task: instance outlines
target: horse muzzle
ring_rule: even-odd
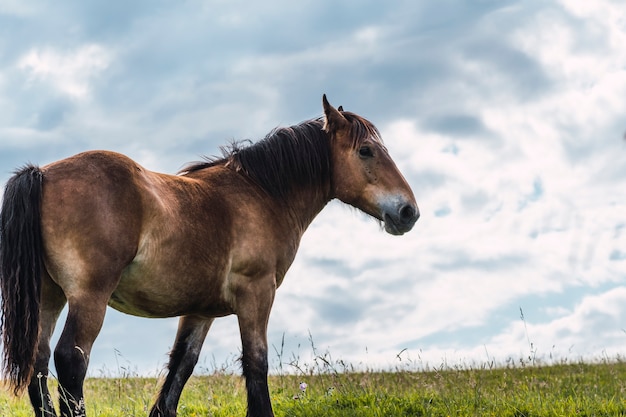
[[[402,235],[411,230],[418,219],[420,215],[419,209],[415,203],[406,201],[405,199],[393,199],[393,201],[387,201],[381,204],[382,218],[384,225],[385,231],[393,235]]]

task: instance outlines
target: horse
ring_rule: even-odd
[[[2,373],[17,396],[26,389],[36,416],[57,416],[47,382],[51,352],[50,339],[62,309],[68,304],[67,319],[54,353],[61,417],[85,416],[83,386],[92,346],[102,326],[107,306],[128,314],[149,318],[180,317],[166,375],[149,417],[174,417],[182,391],[196,364],[206,335],[215,318],[236,314],[241,338],[241,365],[247,393],[247,417],[273,417],[268,385],[267,325],[275,294],[295,256],[303,233],[328,202],[335,198],[377,219],[388,233],[399,236],[411,230],[420,215],[413,192],[389,155],[377,128],[362,116],[332,106],[323,95],[323,116],[290,127],[276,128],[258,142],[246,145],[236,142],[222,148],[223,155],[187,165],[176,176],[149,171],[126,156],[108,151],[89,151],[40,167],[30,164],[16,171],[6,184],[0,217],[0,237],[3,359]]]

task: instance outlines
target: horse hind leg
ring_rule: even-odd
[[[204,341],[213,319],[208,319],[191,316],[182,316],[179,321],[179,325],[174,346],[170,354],[170,360],[168,364],[168,374],[159,394],[157,400],[151,410],[150,417],[172,417],[176,416],[178,402],[184,386],[191,375],[196,364]]]
[[[84,296],[75,298],[68,296],[69,309],[65,326],[54,352],[54,357],[59,385],[59,398],[61,417],[85,417],[85,408],[83,392],[83,383],[86,375],[91,349],[96,338],[101,328],[105,315],[108,297],[97,293],[92,293]]]
[[[61,290],[50,278],[46,273],[42,273],[42,280],[41,307],[41,328],[34,366],[32,376],[28,386],[28,392],[30,400],[36,415],[43,417],[54,417],[56,414],[47,384],[49,368],[49,362],[51,354],[50,345],[50,339],[54,330],[58,317],[66,303],[66,298]]]

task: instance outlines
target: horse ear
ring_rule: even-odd
[[[329,103],[325,94],[324,94],[322,100],[325,117],[324,130],[329,133],[333,131],[336,131],[347,127],[349,124],[348,120],[336,109],[331,105]]]
[[[336,109],[340,112],[343,112],[344,110],[342,105],[341,105]]]

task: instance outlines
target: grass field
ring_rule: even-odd
[[[626,362],[618,359],[594,364],[580,363],[565,363],[548,366],[530,366],[522,361],[503,367],[494,367],[490,365],[446,367],[420,371],[397,370],[393,372],[352,372],[342,364],[322,363],[296,375],[275,375],[270,377],[270,388],[276,416],[380,417],[433,416],[495,416],[499,417],[626,416]],[[158,390],[159,381],[155,378],[129,377],[116,378],[91,378],[86,381],[87,414],[91,417],[122,417],[146,415]],[[179,417],[203,416],[228,417],[245,415],[245,382],[237,375],[217,373],[213,375],[192,377],[185,390],[179,406]],[[33,416],[27,398],[15,399],[5,391],[0,396],[0,416]]]

